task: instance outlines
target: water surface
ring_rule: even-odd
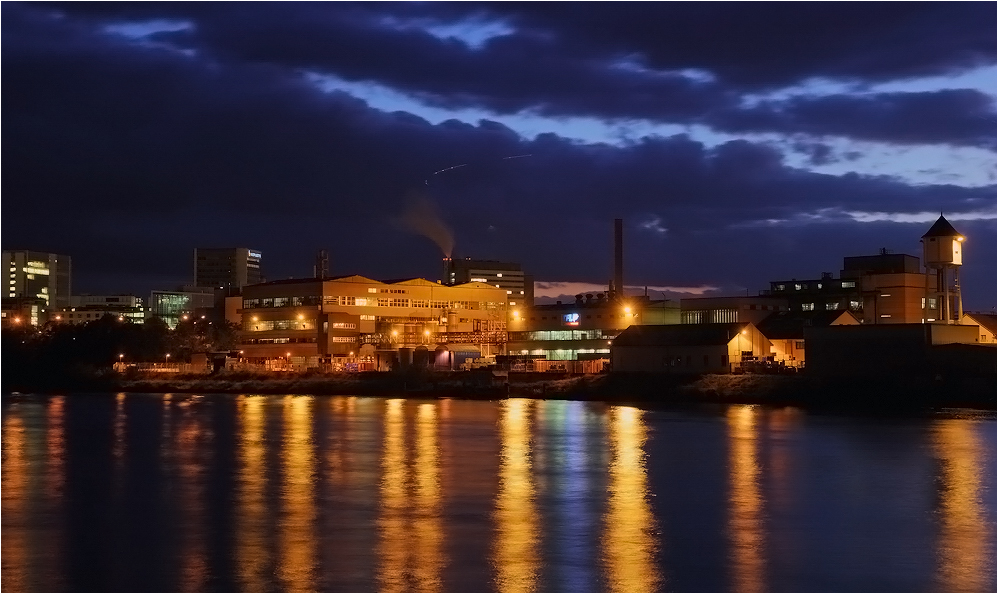
[[[918,418],[884,419],[812,415],[798,410],[740,406],[682,410],[654,410],[580,402],[511,399],[496,402],[303,396],[132,394],[16,395],[4,395],[2,434],[2,590],[21,591],[996,591],[995,415],[960,411]]]

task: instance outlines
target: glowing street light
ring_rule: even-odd
[[[165,356],[166,364],[168,367],[169,363],[169,359],[171,355],[172,354],[167,353]]]

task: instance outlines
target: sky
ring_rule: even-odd
[[[539,298],[602,290],[612,277],[613,218],[624,219],[624,278],[629,290],[671,297],[756,294],[775,280],[819,278],[824,271],[838,275],[843,257],[878,253],[881,249],[921,256],[920,238],[941,212],[967,239],[961,279],[966,309],[992,311],[996,305],[996,4],[987,2],[959,3],[540,3],[9,3],[0,6],[2,248],[57,252],[73,257],[73,293],[142,295],[192,282],[192,250],[197,247],[248,247],[260,250],[267,280],[312,276],[316,251],[328,249],[331,275],[440,279],[442,255],[518,262],[536,279]]]

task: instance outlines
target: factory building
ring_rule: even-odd
[[[511,310],[507,351],[510,357],[537,358],[560,361],[570,361],[592,359],[609,359],[611,342],[625,329],[631,325],[654,324],[678,324],[680,319],[679,303],[672,300],[651,300],[643,296],[614,300],[605,293],[577,295],[575,302],[566,304],[560,303]]]
[[[613,343],[612,352],[612,369],[616,372],[663,373],[678,374],[728,373],[748,364],[772,360],[771,343],[752,323],[709,323],[705,324],[694,324],[631,326],[621,333]]]
[[[291,279],[246,286],[242,296],[240,346],[243,356],[252,361],[284,360],[295,367],[315,367],[332,362],[346,363],[366,359],[386,360],[403,349],[423,348],[433,352],[440,344],[474,345],[484,358],[502,352],[506,338],[506,290],[487,283],[475,282],[449,286],[419,278],[380,281],[356,275],[319,279]]]

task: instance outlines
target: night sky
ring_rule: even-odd
[[[331,274],[440,279],[442,251],[452,244],[455,256],[517,261],[538,280],[538,297],[600,290],[612,277],[613,218],[625,220],[625,281],[674,297],[755,294],[772,280],[815,278],[840,269],[843,256],[876,254],[881,248],[921,256],[919,239],[941,212],[968,238],[962,278],[967,309],[992,310],[996,300],[996,3],[574,3],[34,4],[2,3],[2,246],[72,255],[74,292],[140,294],[192,281],[193,247],[248,247],[260,249],[267,280],[311,275],[315,251],[329,249]]]

